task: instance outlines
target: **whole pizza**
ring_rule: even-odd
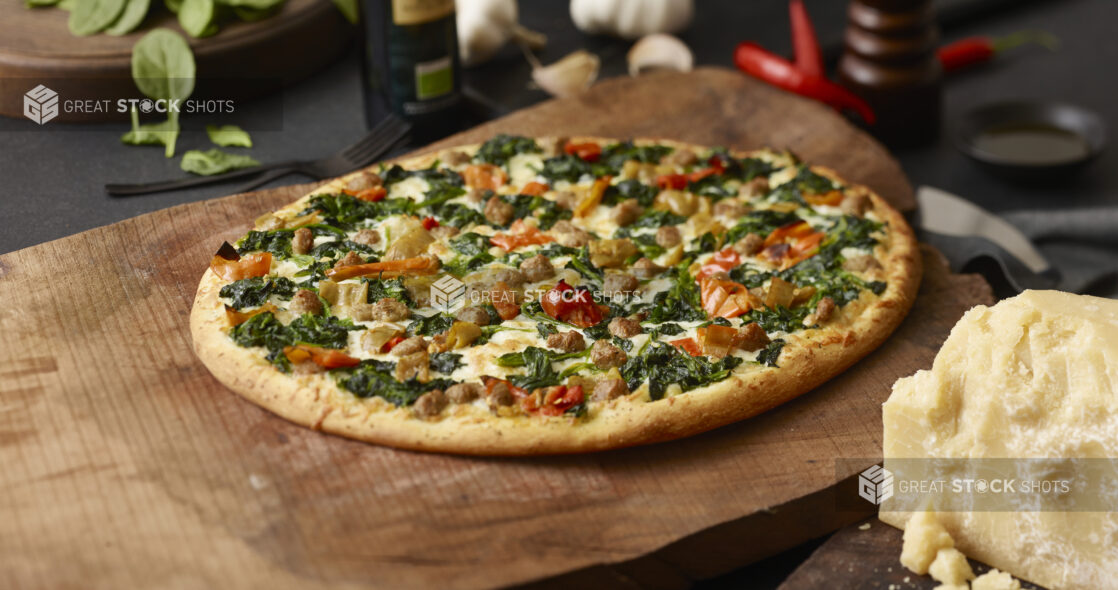
[[[793,153],[764,150],[741,152],[663,140],[497,136],[480,145],[463,146],[377,167],[332,181],[284,208],[262,216],[238,243],[222,245],[202,279],[190,318],[196,353],[221,382],[252,401],[298,424],[344,436],[403,448],[469,454],[544,454],[602,450],[691,435],[758,414],[810,390],[849,367],[884,341],[899,324],[914,300],[921,269],[912,232],[899,213],[865,187],[845,183],[835,172],[803,163]]]

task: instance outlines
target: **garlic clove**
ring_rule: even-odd
[[[576,95],[586,90],[596,81],[600,66],[600,59],[596,55],[584,50],[578,50],[547,66],[535,66],[532,71],[532,79],[540,88],[554,96],[563,97]]]
[[[657,33],[643,37],[633,45],[627,55],[627,59],[629,74],[635,77],[652,70],[667,70],[687,72],[693,68],[693,55],[687,45],[677,38],[667,34]]]

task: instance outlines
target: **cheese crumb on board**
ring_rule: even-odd
[[[975,459],[1000,458],[1118,458],[1118,316],[1118,301],[1053,291],[1028,291],[990,307],[978,306],[968,311],[955,327],[937,355],[932,368],[898,380],[883,408],[885,469],[890,469],[890,459],[952,458]],[[1118,512],[1046,512],[950,511],[936,515],[964,554],[1046,587],[1072,589],[1118,588]],[[1098,502],[1099,489],[1074,488],[1057,499],[1071,506],[1079,502]],[[911,513],[881,511],[881,521],[903,528]],[[1000,588],[975,581],[973,588]],[[1041,480],[1043,474],[1025,474]]]
[[[973,580],[975,576],[965,556],[955,548],[943,548],[938,551],[928,570],[933,579],[939,582],[947,584],[964,584],[969,580]]]
[[[933,590],[971,590],[965,582],[961,584],[941,584],[936,586]]]
[[[1021,590],[1020,582],[1012,577],[1009,573],[1003,572],[996,569],[992,569],[974,580],[971,584],[971,590]]]
[[[954,544],[952,537],[939,522],[933,512],[927,511],[914,514],[905,526],[903,537],[903,545],[900,561],[909,570],[922,575],[929,572],[929,567],[935,559],[939,550],[952,548]]]

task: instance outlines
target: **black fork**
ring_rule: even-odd
[[[161,192],[225,182],[265,173],[237,192],[247,191],[285,175],[296,172],[320,179],[336,177],[368,165],[387,152],[410,132],[410,125],[394,115],[390,115],[356,143],[332,155],[313,161],[287,161],[241,169],[213,176],[201,176],[139,184],[107,184],[104,189],[112,196],[129,196]]]

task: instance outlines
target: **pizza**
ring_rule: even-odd
[[[867,188],[846,182],[831,170],[803,163],[794,154],[766,149],[744,152],[664,140],[525,137],[500,134],[479,145],[462,146],[378,166],[331,181],[279,211],[264,214],[236,244],[223,243],[200,282],[190,319],[196,353],[217,379],[244,397],[293,422],[342,436],[409,449],[468,454],[519,455],[583,452],[655,442],[691,435],[756,415],[811,390],[853,364],[888,338],[912,305],[922,271],[912,232],[900,214]]]

